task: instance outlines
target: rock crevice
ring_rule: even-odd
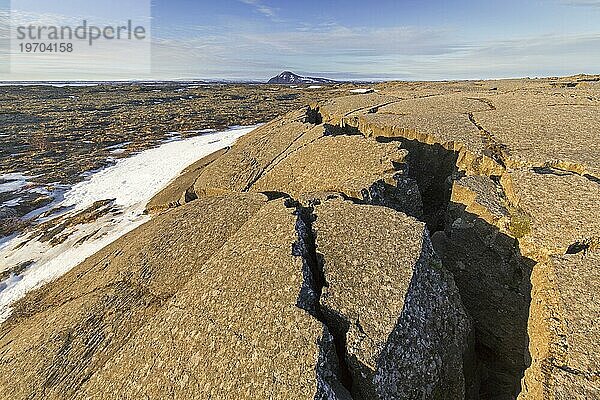
[[[296,207],[296,230],[298,237],[292,248],[292,254],[302,259],[302,270],[303,280],[297,302],[297,306],[307,312],[323,324],[323,335],[319,342],[320,351],[316,369],[318,386],[315,399],[340,400],[351,398],[352,384],[352,378],[346,362],[346,343],[347,323],[327,310],[323,310],[321,306],[321,296],[324,288],[327,284],[324,277],[322,260],[316,250],[316,236],[312,225],[316,218],[313,205],[303,207],[299,202],[289,199],[287,205]]]

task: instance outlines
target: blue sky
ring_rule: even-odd
[[[247,0],[197,1],[189,0],[154,0],[155,74],[159,76],[195,76],[262,79],[288,69],[304,74],[315,74],[338,78],[377,79],[453,79],[557,75],[600,72],[600,0],[523,0],[493,1],[471,0],[450,1],[384,0],[380,1],[348,0],[344,1],[310,0],[299,1]],[[183,62],[176,65],[167,61],[169,54]]]
[[[600,73],[600,0],[512,0],[496,1],[474,0],[445,1],[361,0],[330,1],[324,0],[283,1],[272,0],[152,0],[152,79],[193,78],[265,79],[284,70],[335,78],[428,80],[562,75],[580,73]],[[96,79],[102,79],[102,71],[96,71]]]

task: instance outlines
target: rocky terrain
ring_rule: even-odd
[[[198,161],[147,204],[153,219],[92,256],[59,279],[31,293],[17,303],[10,319],[0,325],[0,397],[13,399],[193,399],[301,399],[600,399],[599,317],[600,155],[597,128],[600,122],[600,77],[578,76],[568,78],[464,82],[382,83],[372,92],[318,100],[275,119],[238,140],[234,146]]]
[[[356,85],[334,85],[316,90],[270,85],[212,84],[187,82],[173,83],[101,84],[90,86],[5,86],[0,87],[0,220],[5,221],[0,227],[0,237],[21,229],[26,223],[21,217],[50,203],[65,187],[83,180],[88,173],[113,164],[116,160],[167,141],[199,135],[208,130],[221,130],[231,126],[264,123],[275,117],[312,101],[340,95]]]

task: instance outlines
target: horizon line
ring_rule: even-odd
[[[134,83],[195,82],[222,83],[237,83],[260,84],[267,84],[270,78],[263,79],[251,78],[192,78],[138,79],[72,79],[46,80],[38,79],[24,80],[20,79],[8,80],[0,80],[0,84],[13,83],[68,83],[72,82],[79,83]],[[559,75],[533,76],[514,76],[492,77],[482,78],[478,77],[459,79],[397,79],[393,78],[385,79],[363,79],[325,78],[338,81],[335,83],[322,83],[319,85],[332,85],[338,83],[371,83],[394,82],[457,82],[480,81],[505,80],[518,79],[541,79],[564,78],[580,76],[599,76],[600,73],[590,73],[583,72],[575,74]],[[294,85],[312,85],[309,83],[300,83]],[[275,85],[290,85],[284,84],[272,84]],[[310,76],[315,78],[318,76]]]

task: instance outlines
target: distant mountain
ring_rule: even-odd
[[[336,81],[324,78],[305,77],[301,76],[289,71],[285,71],[273,78],[268,81],[269,84],[284,84],[288,85],[299,84],[330,84],[339,83]]]

